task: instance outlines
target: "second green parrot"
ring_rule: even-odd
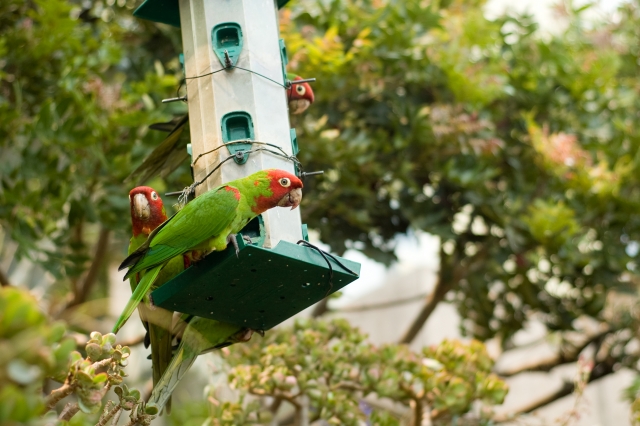
[[[172,354],[172,326],[173,312],[161,308],[153,307],[147,297],[138,307],[139,314],[143,323],[147,329],[151,351],[153,384],[157,383],[170,362]],[[129,242],[128,254],[134,253],[147,239],[150,233],[167,220],[165,209],[161,198],[154,189],[146,186],[140,186],[131,190],[129,194],[131,219],[133,235]],[[170,259],[162,270],[149,290],[148,294],[184,270],[189,261],[187,257],[181,255]],[[138,272],[130,277],[130,283],[133,294],[142,278],[143,273]]]

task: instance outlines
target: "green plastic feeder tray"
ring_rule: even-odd
[[[331,283],[327,261],[315,249],[281,240],[274,249],[268,249],[248,244],[238,235],[239,252],[237,257],[233,246],[220,253],[213,252],[152,293],[153,303],[162,308],[213,319],[258,330],[268,330],[357,279],[358,275],[346,271],[329,257],[333,271]],[[359,263],[336,257],[342,264],[356,273],[360,273]]]
[[[134,12],[134,16],[143,19],[166,24],[180,28],[179,1],[177,0],[145,0]],[[281,8],[289,2],[289,0],[277,0],[278,8]]]

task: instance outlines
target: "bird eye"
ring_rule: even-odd
[[[306,93],[306,89],[303,85],[299,84],[297,85],[296,86],[296,92],[300,95],[302,96],[303,95]]]
[[[291,183],[289,178],[281,178],[279,182],[280,182],[281,186],[285,187],[289,187]]]
[[[157,200],[158,198],[158,196],[156,192],[154,190],[153,192],[152,190],[151,197],[153,200]]]

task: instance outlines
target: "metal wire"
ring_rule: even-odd
[[[289,88],[285,85],[264,75],[255,71],[248,69],[235,65],[230,65],[232,66],[222,68],[208,73],[191,77],[185,77],[184,80],[189,80],[196,79],[212,75],[220,72],[225,70],[238,69],[257,75],[274,83],[286,89]]]
[[[290,89],[293,85],[300,84],[310,82],[314,82],[317,80],[315,78],[311,78],[307,79],[290,81],[292,80],[285,80],[285,85],[279,82],[270,78],[265,75],[252,70],[248,69],[235,65],[230,66],[221,68],[211,72],[204,74],[191,77],[186,77],[182,79],[177,91],[178,93],[182,86],[183,82],[187,80],[197,79],[215,74],[225,70],[238,69],[254,74],[270,81],[286,89]]]
[[[317,251],[323,258],[327,264],[329,269],[329,283],[330,287],[325,295],[326,298],[331,291],[333,287],[333,268],[330,261],[329,261],[328,257],[338,264],[342,269],[352,274],[353,275],[358,276],[358,274],[348,268],[338,260],[334,256],[329,253],[324,251],[318,247],[312,244],[305,240],[300,240],[296,243]]]
[[[262,147],[252,148],[246,151],[238,151],[247,155],[264,151],[293,162],[302,173],[302,166],[299,160],[294,155],[289,155],[280,147],[271,143],[247,140],[241,140],[226,143],[204,153],[199,154],[192,164],[192,168],[196,164],[199,159],[205,155],[209,154],[229,145],[240,144],[262,145]],[[221,161],[201,179],[186,187],[180,193],[176,207],[179,209],[186,205],[190,196],[195,190],[196,187],[203,183],[225,163],[232,159],[236,158],[236,154],[230,155]],[[280,151],[280,152],[272,150],[266,147],[274,148]]]

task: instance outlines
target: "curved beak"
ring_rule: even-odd
[[[299,206],[302,199],[302,188],[295,188],[288,193],[279,201],[277,205],[281,207],[291,207],[291,211],[292,210]]]
[[[134,196],[133,201],[133,213],[140,219],[145,220],[150,217],[150,208],[148,200],[144,194],[139,193]]]

